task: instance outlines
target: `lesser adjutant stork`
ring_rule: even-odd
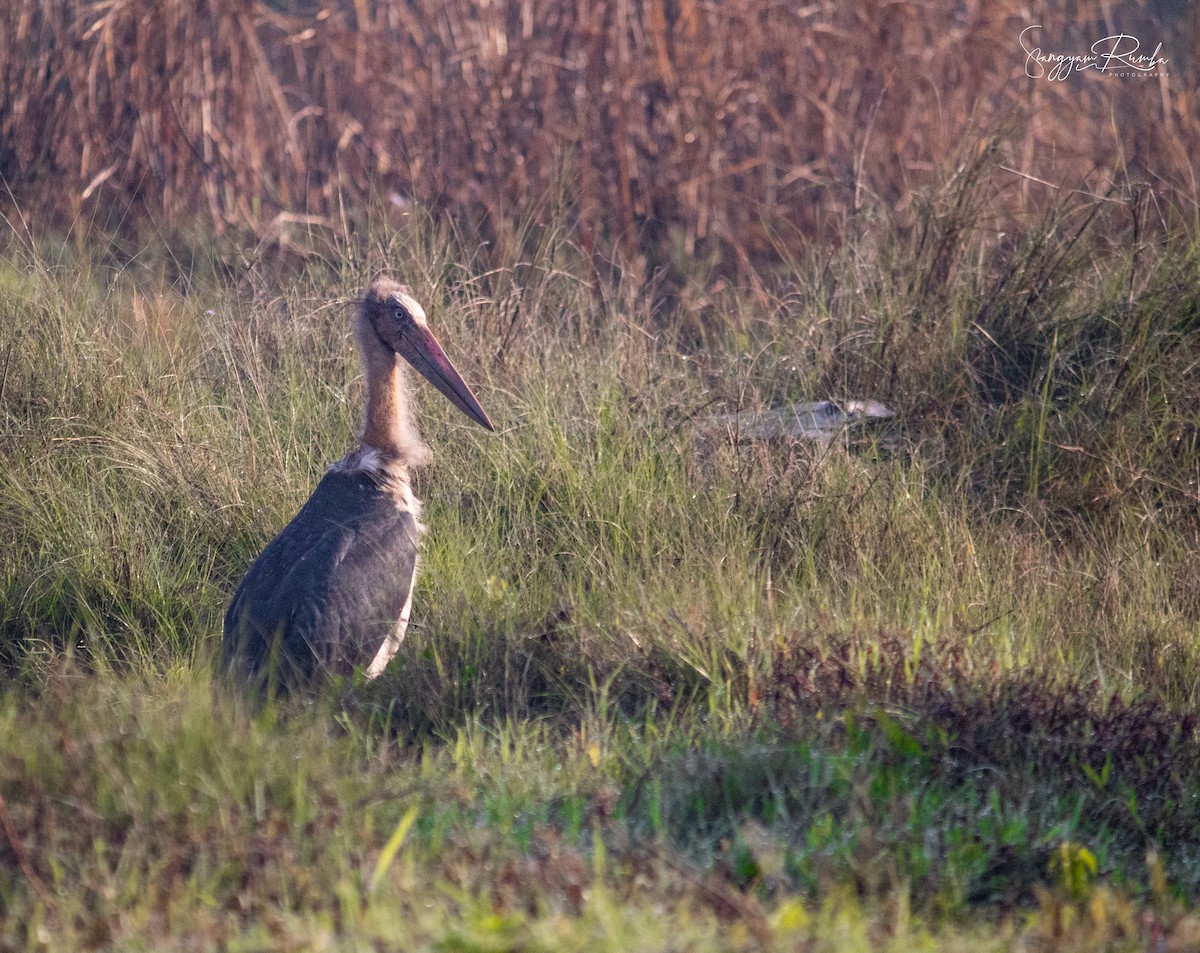
[[[471,419],[491,431],[490,420],[429,329],[424,312],[405,285],[383,278],[372,284],[356,308],[353,324],[366,372],[366,409],[360,443],[330,467],[304,507],[256,559],[232,600],[225,617],[221,668],[236,678],[285,690],[325,674],[348,675],[359,670],[370,679],[380,674],[395,655],[408,627],[421,533],[420,504],[412,490],[409,473],[429,455],[409,414],[403,358]]]

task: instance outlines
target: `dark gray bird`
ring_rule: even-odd
[[[232,600],[225,617],[220,667],[230,676],[278,691],[309,684],[321,675],[348,675],[359,670],[374,679],[395,656],[408,625],[421,532],[420,506],[411,489],[409,470],[427,460],[428,452],[412,422],[408,407],[403,358],[471,419],[491,431],[490,420],[429,329],[424,311],[404,285],[382,278],[370,286],[354,313],[354,326],[365,369],[367,399],[361,442],[329,469],[304,507],[256,559]]]

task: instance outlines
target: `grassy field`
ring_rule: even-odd
[[[210,272],[158,252],[133,260],[7,242],[0,280],[0,949],[887,950],[1185,949],[1200,940],[1200,737],[1200,513],[1200,250],[1190,229],[1140,196],[1052,205],[1018,237],[988,230],[969,177],[932,200],[914,231],[866,210],[842,241],[736,287],[713,280],[637,285],[601,268],[533,215],[504,247],[483,248],[427,221],[335,246],[302,273]],[[247,566],[353,440],[362,388],[348,324],[350,299],[381,271],[407,279],[498,428],[494,436],[472,426],[421,382],[413,389],[435,461],[417,479],[429,526],[410,637],[384,678],[256,711],[211,675],[224,606]],[[846,396],[878,399],[899,412],[894,427],[824,446],[738,441],[711,423],[711,415]]]

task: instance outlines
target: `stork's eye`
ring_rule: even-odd
[[[401,302],[394,300],[390,303],[390,311],[392,316],[398,320],[407,320],[409,317],[407,310]]]

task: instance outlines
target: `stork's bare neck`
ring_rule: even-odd
[[[404,367],[399,358],[408,362],[464,413],[489,430],[493,428],[484,411],[429,329],[424,312],[407,287],[388,279],[379,279],[367,291],[355,314],[355,328],[365,367],[367,399],[362,438],[363,450],[372,449],[392,465],[414,466],[424,462],[428,454],[410,414]]]
[[[366,387],[366,404],[361,440],[364,449],[374,450],[384,461],[394,465],[415,466],[425,462],[429,451],[422,441],[411,415],[404,369],[398,354],[384,343],[365,319],[360,310],[356,330],[364,363]]]

